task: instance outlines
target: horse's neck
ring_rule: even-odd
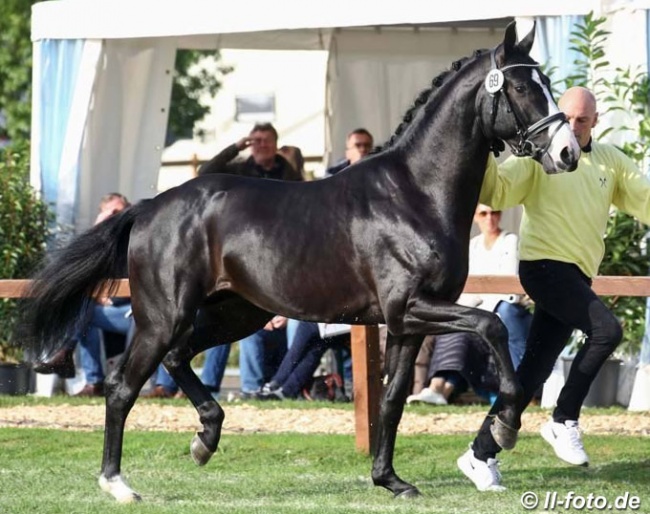
[[[433,201],[443,197],[451,200],[445,207],[445,215],[453,218],[455,222],[470,227],[472,217],[478,198],[488,158],[490,143],[482,133],[475,108],[475,100],[479,85],[473,88],[455,88],[464,90],[462,95],[455,94],[453,88],[447,88],[434,101],[435,105],[424,106],[423,111],[414,121],[413,131],[411,135],[420,134],[418,138],[412,138],[408,146],[407,163],[413,180],[426,195],[431,196]]]

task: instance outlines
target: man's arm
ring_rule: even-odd
[[[200,175],[215,173],[222,173],[227,172],[226,165],[238,156],[239,152],[251,145],[251,137],[244,137],[235,143],[225,148],[208,162],[201,166],[198,173]]]
[[[645,224],[650,224],[650,181],[647,177],[640,173],[635,163],[628,157],[617,149],[611,148],[615,158],[614,168],[616,175],[616,187],[612,201],[615,206],[627,213],[637,218]]]
[[[535,177],[536,169],[536,163],[531,159],[511,156],[499,166],[492,155],[490,155],[480,193],[479,202],[487,205],[496,210],[503,210],[524,203],[527,194],[530,190]]]

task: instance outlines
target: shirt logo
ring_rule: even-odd
[[[607,183],[607,178],[605,177],[600,177],[599,179],[601,187],[606,187]]]

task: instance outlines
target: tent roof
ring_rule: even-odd
[[[187,38],[187,47],[291,48],[322,49],[321,33],[337,28],[392,26],[416,26],[509,18],[519,16],[541,16],[579,14],[600,10],[602,0],[501,0],[490,2],[483,0],[465,0],[461,2],[441,2],[426,0],[401,0],[397,2],[334,0],[327,2],[306,2],[302,0],[283,0],[281,7],[267,0],[247,0],[245,4],[224,1],[204,0],[160,1],[154,0],[58,0],[38,3],[32,7],[32,39],[109,39],[167,37]]]

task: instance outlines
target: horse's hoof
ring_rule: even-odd
[[[102,490],[110,494],[120,503],[124,504],[138,502],[142,500],[141,496],[131,489],[125,481],[118,475],[108,479],[102,474],[99,479],[99,485]]]
[[[490,428],[491,433],[497,444],[504,450],[510,450],[514,448],[516,444],[519,431],[507,425],[497,416],[495,416],[491,425]]]
[[[394,497],[396,499],[404,499],[406,500],[420,497],[422,495],[416,487],[412,487],[410,488],[395,494]]]
[[[204,466],[211,458],[214,453],[207,448],[197,433],[193,438],[190,447],[190,451],[193,461],[199,466]]]

